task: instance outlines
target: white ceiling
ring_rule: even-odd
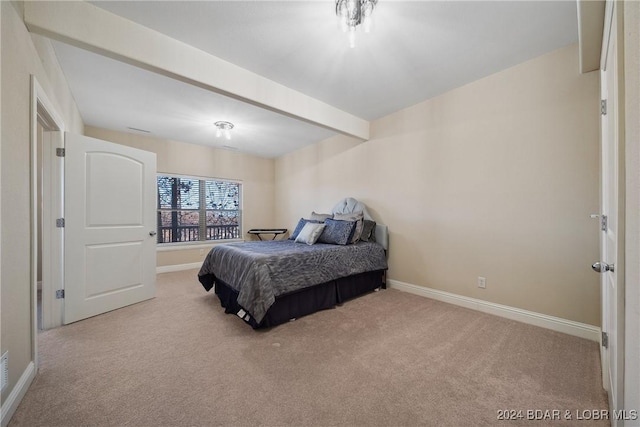
[[[336,23],[333,0],[308,1],[101,1],[92,3],[104,9],[194,46],[211,54],[364,119],[373,120],[483,77],[577,41],[577,14],[575,1],[419,1],[378,0],[371,34],[357,33],[355,49],[349,48],[346,34],[340,32]],[[334,135],[332,131],[250,105],[74,47],[55,42],[54,47],[86,125],[132,132],[128,127],[149,130],[153,136],[219,147],[227,145],[244,152],[266,157],[276,157]],[[231,142],[216,138],[212,121],[227,120],[236,124]]]

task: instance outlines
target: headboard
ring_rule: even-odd
[[[332,214],[339,213],[350,213],[362,211],[363,213],[364,219],[375,221],[371,216],[363,203],[353,198],[349,197],[341,200],[332,208],[331,212]],[[375,233],[376,241],[383,246],[385,250],[388,250],[388,229],[386,225],[376,223]]]

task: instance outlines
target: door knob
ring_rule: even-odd
[[[150,231],[149,234],[150,236],[154,236],[158,233],[155,231]]]
[[[602,273],[610,271],[610,272],[614,272],[614,264],[609,264],[602,262],[595,262],[592,266],[593,270],[599,273]]]

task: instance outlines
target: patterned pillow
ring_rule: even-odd
[[[347,245],[350,241],[355,230],[356,222],[354,221],[345,221],[329,219],[325,219],[325,228],[318,240],[318,242],[332,244],[343,245]]]
[[[294,242],[301,243],[305,243],[309,245],[315,244],[317,240],[323,231],[325,227],[325,225],[321,223],[315,223],[307,222],[302,229],[296,238]]]
[[[303,228],[305,224],[309,222],[314,223],[322,223],[322,221],[313,220],[301,218],[300,219],[297,225],[294,230],[291,234],[289,238],[289,240],[295,240],[300,232]]]
[[[334,213],[334,219],[337,220],[352,221],[356,221],[356,227],[352,237],[349,243],[355,243],[359,240],[362,233],[363,227],[364,225],[363,220],[364,216],[362,211],[355,212],[346,214]]]
[[[333,219],[333,214],[328,214],[316,213],[314,210],[311,214],[311,219],[323,222],[327,219]]]
[[[364,219],[366,220],[363,220],[363,228],[362,233],[360,239],[361,241],[370,242],[375,242],[375,232],[376,222],[374,221],[368,220]]]

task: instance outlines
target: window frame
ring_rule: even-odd
[[[243,182],[239,180],[191,175],[157,172],[156,175],[156,210],[157,220],[156,229],[158,236],[156,240],[156,245],[159,249],[163,248],[166,250],[172,247],[187,246],[191,247],[200,246],[209,246],[217,244],[243,240]],[[170,242],[158,242],[162,232],[162,224],[159,217],[162,212],[173,212],[175,211],[180,212],[193,211],[199,213],[198,236],[206,236],[206,218],[207,212],[237,212],[238,216],[237,237],[226,239],[211,239]],[[158,177],[180,178],[198,181],[199,201],[200,208],[196,209],[182,208],[177,209],[165,208],[160,208],[158,194],[159,190],[158,183]],[[238,184],[238,193],[239,209],[231,210],[207,209],[206,204],[206,182],[220,182]]]

